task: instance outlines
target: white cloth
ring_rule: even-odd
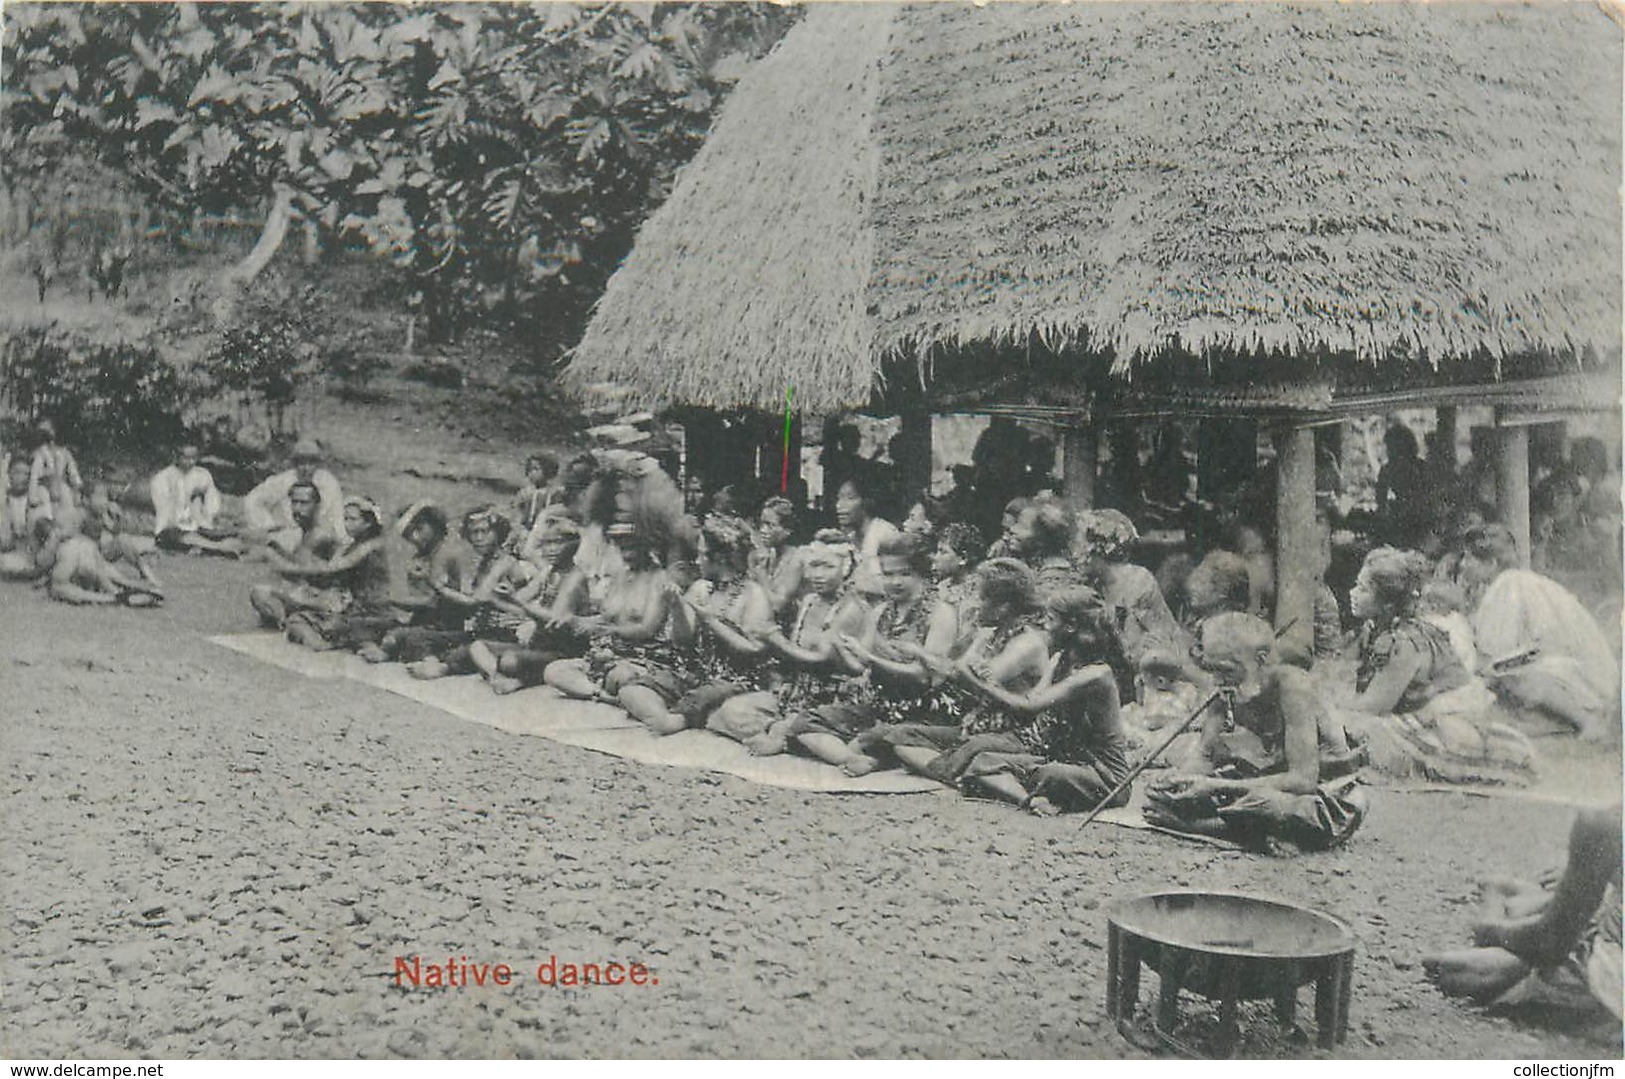
[[[852,577],[852,586],[859,594],[871,597],[879,596],[883,593],[879,560],[879,549],[883,543],[899,534],[898,529],[887,520],[873,516],[866,522],[862,534],[858,539],[858,558]]]
[[[245,524],[249,530],[281,533],[296,528],[288,496],[297,479],[297,470],[290,469],[272,476],[253,489],[244,499],[243,508]],[[345,536],[342,488],[336,478],[325,469],[316,469],[312,481],[321,496],[317,522],[327,531],[336,536]]]
[[[201,466],[195,466],[183,474],[178,466],[172,465],[157,472],[149,482],[156,518],[153,534],[158,535],[170,529],[189,532],[212,528],[221,506],[220,496],[209,471]]]

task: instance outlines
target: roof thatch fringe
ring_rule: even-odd
[[[1596,5],[1115,4],[819,6],[735,90],[710,138],[613,281],[578,351],[571,375],[628,381],[654,403],[775,406],[793,381],[798,403],[816,411],[868,402],[888,356],[927,365],[934,351],[987,343],[1106,355],[1119,376],[1171,348],[1195,356],[1257,352],[1348,354],[1372,364],[1398,352],[1440,363],[1454,357],[1593,350],[1617,357],[1620,331],[1621,32]]]

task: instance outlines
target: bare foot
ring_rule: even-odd
[[[412,677],[421,680],[431,680],[443,677],[449,673],[449,669],[445,663],[438,659],[432,658],[409,664],[407,668]]]
[[[490,679],[490,685],[493,692],[499,695],[509,695],[525,687],[517,678],[501,674],[493,674]]]
[[[787,750],[787,741],[782,737],[776,737],[770,734],[765,733],[744,740],[743,744],[753,756],[770,756],[784,754]]]
[[[687,723],[683,716],[668,712],[664,717],[653,717],[645,721],[646,726],[655,734],[663,736],[671,735],[686,729]]]
[[[1026,807],[1027,811],[1037,816],[1050,817],[1058,815],[1061,811],[1050,800],[1042,796],[1036,796],[1028,802]]]
[[[879,769],[879,762],[873,758],[863,755],[855,755],[844,763],[842,767],[845,774],[854,778],[865,776]]]
[[[388,662],[389,657],[377,643],[368,643],[359,648],[356,654],[368,663],[379,663]]]
[[[1424,957],[1422,963],[1426,976],[1446,994],[1478,1000],[1492,999],[1514,986],[1531,971],[1529,965],[1511,953],[1499,948],[1473,948]]]

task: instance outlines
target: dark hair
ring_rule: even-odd
[[[1062,653],[1070,659],[1070,671],[1093,662],[1105,663],[1112,669],[1121,700],[1131,700],[1134,693],[1135,670],[1126,655],[1115,619],[1115,609],[1107,603],[1097,591],[1084,585],[1065,588],[1049,596],[1044,604],[1060,623],[1070,631]],[[1075,635],[1078,630],[1086,631],[1093,644],[1079,651]]]
[[[464,514],[461,524],[461,535],[467,540],[472,527],[482,519],[487,520],[494,534],[496,547],[505,544],[512,530],[512,522],[505,516],[497,512],[491,506],[481,506],[470,510]]]
[[[1073,514],[1063,503],[1053,499],[1040,499],[1031,503],[1027,509],[1032,512],[1032,556],[1041,558],[1069,554],[1073,530]]]
[[[952,550],[967,564],[974,565],[986,557],[988,546],[980,530],[973,525],[967,523],[954,521],[947,524],[936,534],[937,546],[946,545]]]
[[[882,557],[905,558],[912,573],[922,577],[928,577],[930,573],[930,549],[919,536],[907,533],[898,533],[888,537],[879,544],[878,555]]]
[[[1391,459],[1398,457],[1416,457],[1418,453],[1418,444],[1414,433],[1409,427],[1402,424],[1393,424],[1387,428],[1384,437],[1384,445]]]
[[[1227,550],[1215,550],[1206,555],[1191,572],[1184,589],[1188,601],[1193,588],[1199,577],[1211,581],[1211,590],[1217,597],[1222,609],[1245,612],[1250,604],[1251,582],[1246,562],[1241,556]]]
[[[450,526],[448,517],[444,510],[434,505],[425,505],[417,508],[401,528],[403,534],[419,526],[427,526],[433,531],[438,539],[443,540],[448,533]]]
[[[547,453],[537,453],[529,456],[525,462],[525,469],[528,473],[532,466],[540,466],[546,480],[550,481],[557,476],[560,470],[560,462],[554,455]]]
[[[1019,496],[1009,500],[1005,505],[1002,512],[1002,516],[1018,516],[1033,504],[1033,499],[1023,496]]]
[[[368,523],[360,534],[351,538],[356,543],[362,543],[376,538],[383,532],[383,521],[381,513],[376,505],[369,500],[357,498],[350,498],[345,500],[345,509],[354,506]]]
[[[289,495],[290,501],[294,491],[301,489],[305,489],[310,491],[315,502],[320,505],[322,499],[321,492],[314,482],[308,482],[300,480],[296,480],[289,488]]]
[[[1510,530],[1500,524],[1484,524],[1468,530],[1463,539],[1463,550],[1478,559],[1492,562],[1501,569],[1515,568],[1519,561],[1516,541]]]
[[[1015,614],[1025,614],[1036,610],[1038,606],[1036,575],[1026,564],[1017,559],[1001,557],[984,562],[977,569],[980,585],[979,589],[984,611],[995,604],[1000,605]]]
[[[767,499],[762,505],[758,514],[758,519],[770,513],[789,530],[794,531],[797,523],[797,514],[794,504],[787,498],[780,496],[774,496]]]
[[[714,515],[707,518],[701,527],[700,533],[709,554],[731,565],[736,569],[743,569],[751,546],[751,535],[737,523],[735,518]]]

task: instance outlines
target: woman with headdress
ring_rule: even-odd
[[[1112,664],[1119,652],[1111,607],[1092,589],[1075,587],[1046,599],[1047,646],[1056,652],[1053,670],[1042,684],[1016,694],[962,663],[955,673],[960,682],[1018,718],[1012,750],[1001,747],[978,753],[963,769],[962,787],[988,793],[1043,815],[1066,810],[1090,810],[1100,803],[1130,771],[1130,743],[1121,718],[1122,672]],[[1126,788],[1115,801],[1120,805],[1129,800]]]
[[[388,608],[391,578],[389,559],[383,535],[382,515],[376,504],[366,497],[352,496],[344,501],[343,520],[348,542],[346,548],[310,569],[289,569],[287,574],[302,576],[309,587],[298,604],[291,603],[284,625],[289,639],[318,651],[346,645],[350,620],[376,619]]]
[[[1349,597],[1353,615],[1363,621],[1352,715],[1344,717],[1345,727],[1365,736],[1367,757],[1374,768],[1392,775],[1443,782],[1525,784],[1533,778],[1535,753],[1528,739],[1505,723],[1491,692],[1463,666],[1447,632],[1417,612],[1430,567],[1418,553],[1383,547],[1369,553]]]
[[[619,679],[609,678],[620,660],[649,655],[664,659],[670,642],[669,624],[673,603],[681,592],[664,564],[682,545],[684,521],[681,494],[665,473],[642,471],[629,462],[609,462],[596,481],[587,501],[589,523],[599,525],[622,568],[615,573],[602,573],[578,552],[572,577],[561,584],[560,599],[551,612],[550,626],[589,641],[584,657],[560,659],[546,665],[542,680],[568,697],[618,703]],[[585,545],[590,528],[582,528],[582,541]]]
[[[836,637],[861,633],[869,610],[861,598],[844,587],[855,563],[855,552],[847,535],[836,528],[820,530],[804,550],[801,586],[790,608],[788,626],[769,625],[760,638],[780,666],[769,669],[771,687],[728,698],[707,720],[706,728],[743,742],[756,756],[785,753],[790,736],[796,732],[796,717],[807,710],[836,700],[841,677],[853,677],[835,650]]]
[[[673,606],[671,648],[665,657],[646,653],[639,661],[621,664],[609,676],[618,686],[617,698],[629,714],[660,735],[700,726],[725,700],[761,687],[767,648],[761,637],[773,617],[765,590],[745,572],[751,537],[738,518],[710,516],[702,527],[699,546],[700,576]]]
[[[1087,510],[1078,517],[1075,555],[1083,564],[1090,584],[1114,613],[1123,647],[1131,663],[1138,665],[1151,651],[1168,651],[1183,655],[1188,650],[1190,641],[1166,603],[1153,573],[1127,559],[1139,536],[1131,519],[1115,509]]]
[[[791,744],[829,763],[867,769],[847,744],[878,723],[927,722],[932,714],[931,691],[936,680],[915,646],[936,657],[949,656],[957,627],[952,609],[939,602],[930,579],[930,553],[918,537],[898,533],[879,546],[880,575],[885,599],[870,612],[861,635],[836,635],[834,642],[835,658],[849,673],[866,677],[841,681],[836,700],[800,709],[789,733]]]
[[[1049,670],[1048,644],[1039,623],[1036,575],[1019,560],[998,557],[982,564],[976,574],[980,589],[981,628],[958,662],[909,641],[894,644],[895,651],[913,657],[931,674],[935,687],[930,714],[915,722],[884,723],[858,735],[848,747],[851,756],[845,766],[850,774],[863,774],[894,758],[916,773],[953,784],[978,752],[1020,752],[1024,747],[1015,734],[1022,720],[999,699],[980,690],[991,684],[1014,696],[1025,695],[1045,680]]]

